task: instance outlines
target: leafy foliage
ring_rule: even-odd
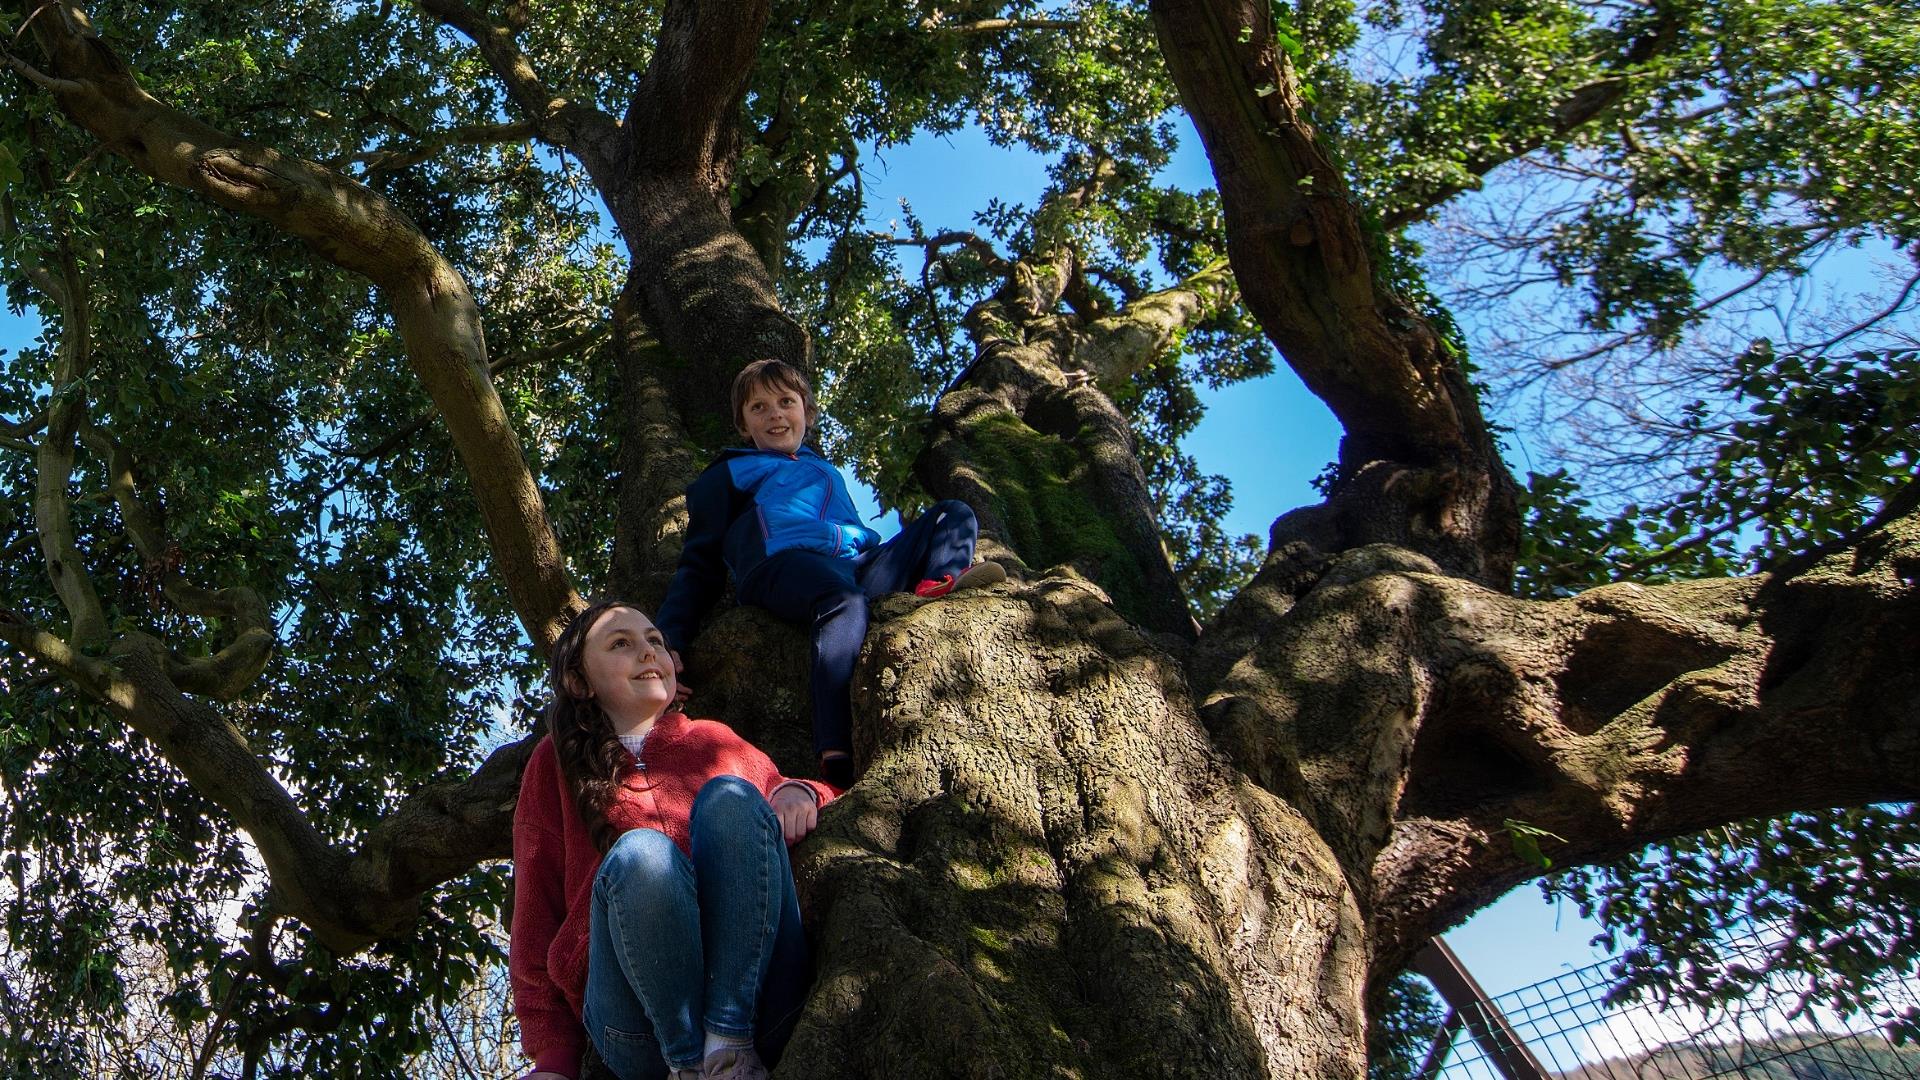
[[[1629,999],[1651,994],[1662,1000],[1709,1008],[1741,1002],[1766,985],[1787,980],[1801,995],[1797,1010],[1824,1005],[1843,1015],[1872,1012],[1901,1040],[1920,1036],[1920,1017],[1887,1007],[1874,987],[1914,976],[1920,952],[1920,813],[1910,803],[1743,823],[1680,841],[1609,866],[1574,871],[1550,880],[1548,892],[1568,898],[1606,928],[1602,938],[1610,950],[1621,945],[1616,996]],[[1714,945],[1748,928],[1760,931],[1771,942],[1763,956],[1727,958]]]
[[[1418,1075],[1421,1062],[1430,1047],[1444,1035],[1447,1010],[1424,979],[1404,971],[1388,984],[1382,1004],[1376,1009],[1368,1040],[1369,1080],[1411,1080]]]
[[[1647,580],[1723,576],[1765,566],[1853,534],[1913,483],[1920,459],[1920,354],[1904,351],[1837,358],[1774,353],[1763,341],[1737,359],[1726,386],[1746,408],[1715,424],[1702,404],[1685,410],[1682,421],[1693,438],[1713,438],[1719,450],[1686,472],[1693,484],[1657,507],[1628,506],[1608,519],[1597,518],[1566,473],[1530,476],[1525,561],[1518,575],[1522,591],[1546,598],[1623,577]],[[1874,1008],[1876,982],[1912,975],[1920,952],[1913,916],[1920,848],[1913,806],[1889,806],[1748,822],[1651,848],[1626,861],[1559,874],[1543,886],[1601,922],[1609,952],[1622,944],[1619,992],[1708,1007],[1736,1002],[1770,980],[1788,980],[1811,1003],[1849,1013]],[[1762,962],[1720,955],[1716,944],[1749,924],[1782,938]],[[1887,1016],[1894,1030],[1914,1034],[1914,1016]]]
[[[1902,350],[1837,358],[1776,353],[1763,341],[1740,356],[1723,385],[1740,409],[1729,417],[1714,416],[1704,401],[1684,408],[1677,424],[1682,442],[1718,446],[1716,451],[1684,472],[1690,484],[1655,506],[1627,505],[1608,518],[1597,517],[1567,472],[1530,475],[1526,498],[1528,521],[1517,578],[1520,593],[1544,598],[1623,577],[1654,581],[1716,576],[1763,568],[1793,554],[1852,535],[1911,483],[1920,463],[1920,351]]]

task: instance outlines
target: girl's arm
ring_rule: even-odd
[[[557,766],[549,743],[542,743],[526,770],[514,821],[514,901],[509,944],[509,969],[515,1013],[521,1028],[524,1051],[535,1061],[536,1076],[553,1074],[568,1080],[578,1075],[586,1034],[547,967],[551,947],[566,916],[565,857]]]
[[[726,769],[754,784],[769,801],[781,821],[785,838],[789,844],[797,842],[816,826],[818,809],[835,799],[835,790],[823,782],[785,777],[765,754],[725,725],[711,721],[699,721],[712,726],[712,736],[727,744],[731,768]]]

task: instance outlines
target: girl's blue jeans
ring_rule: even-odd
[[[670,1068],[699,1068],[706,1031],[756,1040],[764,1060],[774,1061],[794,1025],[809,982],[809,958],[781,825],[760,790],[737,776],[718,776],[698,792],[691,817],[691,859],[662,832],[642,828],[625,832],[606,854],[593,884],[588,974],[584,1010],[588,1034],[602,1061],[623,1080],[661,1080]]]

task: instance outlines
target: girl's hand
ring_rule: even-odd
[[[789,844],[796,843],[810,833],[818,824],[818,806],[812,791],[799,784],[792,784],[777,789],[771,800],[772,807],[781,824],[785,841]]]

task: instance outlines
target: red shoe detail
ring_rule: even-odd
[[[955,582],[954,575],[948,574],[937,580],[933,579],[924,580],[915,586],[913,591],[918,596],[925,598],[935,598],[945,595],[953,589]]]

